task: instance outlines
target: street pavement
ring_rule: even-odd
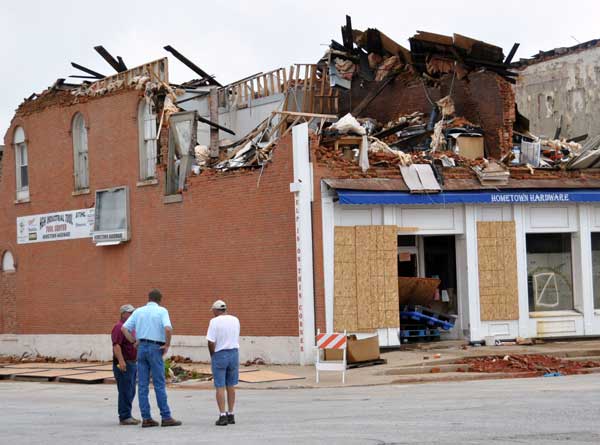
[[[118,425],[116,415],[116,387],[112,385],[90,385],[0,381],[0,443],[5,444],[166,444],[211,443],[230,444],[261,443],[278,444],[509,444],[548,444],[563,442],[578,444],[600,443],[600,374],[563,377],[354,387],[346,388],[257,390],[248,389],[238,391],[237,424],[224,427],[215,427],[216,409],[212,391],[185,389],[169,390],[169,400],[174,416],[183,421],[182,427],[145,429]],[[134,414],[139,417],[136,398]],[[153,403],[153,413],[158,418],[158,411]]]

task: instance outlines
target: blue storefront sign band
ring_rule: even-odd
[[[600,202],[600,189],[563,189],[531,190],[512,190],[492,191],[486,190],[442,192],[438,193],[413,193],[394,191],[370,191],[337,189],[339,203],[346,205],[411,205],[424,205],[431,204],[435,205],[460,204],[503,204],[554,203],[583,202]]]

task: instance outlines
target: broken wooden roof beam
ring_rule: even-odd
[[[514,56],[516,52],[520,45],[520,43],[514,43],[514,44],[509,53],[504,61],[505,66],[506,65],[508,65],[511,63]]]
[[[121,57],[117,55],[118,60],[113,57],[102,45],[94,46],[94,50],[114,69],[118,72],[123,72],[128,70],[124,63]]]
[[[175,102],[177,104],[185,103],[186,102],[204,97],[210,94],[207,90],[206,92],[202,92],[199,94],[194,95],[187,98],[182,99]],[[188,91],[186,92],[190,92],[192,91]]]
[[[163,48],[172,54],[176,58],[185,65],[197,74],[202,76],[202,80],[204,80],[210,85],[222,87],[222,85],[210,75],[196,65],[190,60],[177,51],[176,49],[169,45],[168,45]]]
[[[346,14],[346,25],[341,27],[341,31],[342,35],[343,45],[346,51],[352,52],[353,46],[352,25],[350,16]]]
[[[99,78],[95,76],[87,75],[70,75],[67,77],[72,78],[83,79],[87,79],[98,80]]]
[[[97,72],[74,62],[71,62],[71,66],[90,75],[95,77],[97,79],[102,79],[106,77],[105,75]]]
[[[122,69],[122,71],[127,71],[128,69],[121,56],[117,56],[117,59]]]
[[[197,120],[201,122],[205,123],[214,128],[216,128],[230,134],[235,135],[235,132],[227,128],[220,125],[200,116],[197,116]]]

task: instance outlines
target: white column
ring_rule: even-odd
[[[321,199],[321,203],[323,242],[323,263],[324,283],[325,305],[326,332],[333,332],[334,327],[333,315],[334,317],[334,231],[335,231],[333,194],[322,184],[321,188],[322,192]]]
[[[523,205],[513,204],[513,215],[515,223],[516,250],[518,291],[519,312],[518,327],[518,335],[526,339],[537,334],[534,332],[530,332],[529,325],[529,302],[527,272],[526,241],[525,223],[524,219],[526,216]]]
[[[573,290],[578,290],[580,294],[575,293],[575,301],[580,302],[580,306],[584,316],[584,335],[592,334],[593,330],[594,312],[593,277],[592,252],[591,238],[590,211],[589,204],[578,204],[579,220],[579,233],[575,240],[578,245],[579,255],[574,255],[572,261],[574,285],[577,282],[581,284]]]
[[[477,239],[476,208],[474,205],[465,205],[465,231],[467,278],[467,292],[469,300],[469,313],[470,341],[480,341],[485,335],[481,330],[480,302],[479,289],[478,256]]]
[[[397,225],[396,220],[396,207],[391,205],[384,205],[383,208],[383,225]]]
[[[457,338],[463,338],[465,330],[469,329],[469,322],[470,318],[469,311],[469,306],[470,296],[468,291],[467,276],[468,278],[467,267],[467,256],[466,237],[464,233],[455,235],[456,250],[455,254],[457,287],[456,291],[458,299],[458,315],[459,317],[455,329],[460,329],[457,333]]]
[[[290,184],[290,191],[294,193],[295,201],[297,277],[299,336],[299,358],[302,365],[314,362],[315,331],[314,308],[313,261],[312,236],[312,214],[311,209],[312,187],[312,171],[309,159],[309,147],[308,126],[305,122],[292,128],[293,146],[293,160],[294,182]]]

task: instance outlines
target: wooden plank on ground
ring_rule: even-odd
[[[303,377],[271,371],[268,371],[259,371],[244,373],[239,377],[240,381],[248,383],[258,383],[275,381],[290,380],[305,379]]]
[[[88,364],[80,362],[59,363],[55,363],[49,362],[48,363],[42,362],[36,362],[32,363],[26,363],[12,364],[6,365],[6,367],[17,368],[30,368],[53,369],[68,369],[79,368],[83,367],[94,366],[94,364]]]
[[[212,375],[212,371],[210,365],[204,365],[196,366],[192,364],[179,364],[176,366],[180,366],[184,369],[188,371],[194,371],[198,373],[208,375]],[[243,373],[254,372],[260,369],[256,367],[243,367],[243,366],[239,368],[239,374]]]
[[[85,367],[87,366],[78,366],[74,369],[79,369],[87,371],[112,371],[113,367],[112,363],[110,364],[97,364],[93,366]]]
[[[67,376],[81,374],[88,372],[83,370],[61,369],[52,369],[48,370],[37,370],[25,373],[18,374],[16,377],[21,378],[21,377],[34,378],[41,378],[50,379],[54,378]]]
[[[39,369],[31,368],[0,368],[0,377],[8,377],[12,375],[15,375],[23,373],[28,373],[33,372],[40,371]]]
[[[61,376],[57,379],[60,381],[65,381],[79,383],[100,383],[107,379],[114,377],[113,372],[103,371],[97,371],[95,372],[88,372],[81,374]]]

